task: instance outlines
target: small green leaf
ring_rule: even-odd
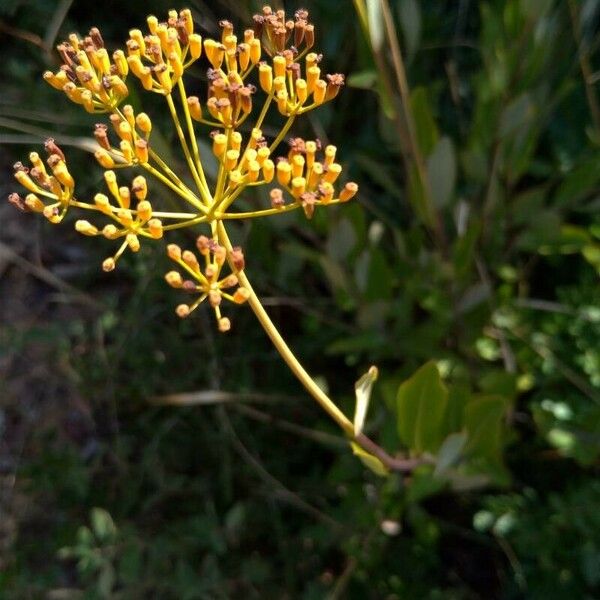
[[[459,433],[452,433],[445,439],[438,452],[434,474],[434,475],[439,477],[444,475],[450,468],[456,465],[461,457],[468,439],[466,432],[461,432]]]
[[[116,527],[109,513],[105,510],[101,508],[96,507],[91,510],[91,522],[93,531],[98,540],[103,541],[108,541],[116,534]]]
[[[350,442],[354,455],[358,456],[362,463],[368,468],[376,474],[383,477],[387,476],[389,472],[388,468],[381,462],[381,460],[367,452],[354,442]]]
[[[409,379],[400,385],[397,396],[397,408],[398,430],[400,438],[409,449],[418,453],[425,451],[436,452],[445,436],[444,425],[444,419],[448,398],[448,392],[440,377],[439,371],[435,362],[431,361],[423,366]]]
[[[358,436],[362,431],[368,408],[373,385],[378,376],[378,370],[375,366],[371,366],[368,372],[361,377],[355,384],[356,403],[354,419],[354,430],[355,436]]]
[[[367,70],[355,72],[349,75],[347,79],[347,85],[354,88],[370,90],[373,89],[378,80],[377,71],[370,69],[372,70]]]

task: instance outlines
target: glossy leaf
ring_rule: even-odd
[[[418,453],[426,451],[436,452],[445,436],[443,424],[448,400],[448,392],[440,377],[439,371],[435,362],[431,361],[423,366],[409,379],[401,384],[398,390],[397,399],[397,420],[399,436],[402,441],[410,450]]]

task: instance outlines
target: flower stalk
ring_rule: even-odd
[[[226,226],[228,220],[256,219],[301,209],[309,220],[319,208],[344,203],[354,198],[359,186],[352,182],[336,186],[343,167],[336,161],[336,146],[322,147],[320,140],[289,139],[288,151],[275,157],[298,117],[335,98],[345,81],[341,74],[320,75],[322,56],[314,52],[314,28],[305,9],[296,11],[293,19],[287,19],[284,11],[265,7],[239,39],[229,21],[221,21],[221,39],[203,39],[195,32],[190,10],[170,11],[164,23],[153,16],[147,17],[148,34],[133,28],[124,48],[109,54],[97,27],[81,40],[75,33],[57,47],[64,63],[57,73],[46,72],[44,79],[90,113],[108,115],[108,123],[97,123],[94,133],[98,148],[94,156],[104,172],[105,189],[87,200],[76,197],[76,184],[68,169],[66,157],[54,140],[46,141],[47,163],[35,152],[30,153],[30,167],[17,162],[14,177],[29,192],[24,198],[13,192],[8,200],[20,210],[41,213],[52,223],[60,222],[69,210],[90,211],[95,221],[77,220],[74,228],[83,235],[117,241],[117,250],[103,261],[103,270],[112,272],[125,251],[137,253],[145,242],[162,239],[175,230],[198,226],[204,227],[193,252],[171,242],[166,245],[168,257],[177,267],[164,275],[168,285],[192,299],[176,306],[177,315],[188,318],[202,303],[210,305],[219,331],[227,333],[233,326],[224,306],[248,304],[283,360],[313,398],[349,438],[391,470],[408,471],[418,463],[392,457],[361,432],[356,432],[353,423],[315,382],[294,355],[265,310],[246,274],[244,250],[232,245]],[[135,79],[144,90],[164,97],[187,169],[197,191],[190,189],[174,166],[165,162],[152,147],[153,124],[149,115],[124,103]],[[188,95],[184,79],[187,68],[203,60],[207,68],[207,101]],[[211,127],[212,151],[219,165],[216,181],[207,180],[195,128]],[[269,188],[269,203],[252,211],[237,211],[236,202],[248,189],[261,186]],[[162,185],[185,204],[186,211],[168,211],[158,205],[148,181]],[[272,141],[266,139],[261,129],[269,111],[275,109],[286,120]],[[253,113],[255,95],[261,91],[266,95],[250,133],[241,127]],[[135,174],[126,184],[118,174],[123,168]],[[172,94],[177,87],[179,109]]]

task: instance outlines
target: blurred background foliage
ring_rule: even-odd
[[[600,104],[597,97],[600,2],[596,0],[389,0],[308,1],[327,70],[346,73],[348,86],[334,104],[313,113],[294,131],[334,142],[361,191],[356,203],[318,213],[311,223],[295,213],[238,229],[257,289],[294,350],[350,415],[353,409],[353,383],[373,362],[380,368],[366,429],[389,450],[436,451],[444,468],[422,467],[408,477],[378,478],[351,455],[345,442],[286,370],[248,310],[237,310],[231,335],[217,335],[207,313],[181,323],[172,313],[176,300],[161,280],[167,264],[160,248],[146,249],[110,276],[98,269],[107,248],[79,237],[70,227],[54,228],[5,204],[0,209],[0,596],[4,598],[187,598],[551,599],[600,597],[600,488],[597,480],[600,449]],[[171,6],[160,0],[92,3],[68,0],[4,0],[0,5],[1,94],[0,99],[0,193],[15,190],[9,167],[50,134],[67,148],[83,196],[101,187],[87,141],[94,121],[41,81],[41,72],[58,64],[51,47],[65,34],[98,25],[111,48],[123,44],[129,28],[141,26],[147,13],[163,15]],[[216,36],[218,19],[226,17],[243,27],[260,3],[189,1],[201,32]],[[405,420],[415,413],[414,389],[434,390],[427,414],[443,415],[408,428]],[[166,154],[173,146],[173,135],[165,119],[160,140]],[[189,85],[203,90],[205,74],[197,70]]]

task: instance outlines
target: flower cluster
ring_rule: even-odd
[[[127,62],[131,71],[140,81],[144,89],[161,94],[169,94],[183,74],[184,70],[200,57],[202,50],[202,37],[195,33],[190,9],[184,9],[178,13],[174,10],[169,11],[167,22],[159,22],[155,16],[149,16],[147,20],[149,35],[144,36],[140,29],[132,29],[129,33],[130,37],[126,43],[128,55]]]
[[[161,220],[153,216],[153,209],[151,204],[146,198],[148,189],[146,179],[141,175],[134,178],[131,187],[118,185],[117,178],[113,171],[109,170],[104,172],[104,178],[109,192],[112,198],[102,193],[97,193],[94,197],[94,204],[96,209],[105,215],[112,221],[100,229],[86,220],[77,220],[74,226],[78,232],[88,236],[102,235],[110,240],[126,238],[113,257],[109,257],[102,262],[104,271],[111,271],[115,268],[117,260],[128,247],[133,252],[138,252],[140,248],[140,237],[158,240],[163,237],[163,226]],[[132,199],[136,201],[136,209],[131,206]]]
[[[65,155],[53,139],[49,138],[45,144],[45,149],[48,154],[46,162],[52,174],[50,175],[38,153],[32,151],[29,156],[32,167],[28,168],[19,161],[13,166],[15,179],[30,192],[24,199],[17,193],[10,194],[9,201],[21,210],[25,210],[42,213],[51,223],[59,223],[64,218],[73,196],[75,184],[74,180],[67,168]],[[44,203],[40,197],[52,200],[49,204]]]
[[[250,293],[248,289],[239,285],[237,273],[244,270],[244,257],[241,248],[235,246],[229,253],[229,262],[234,272],[222,277],[222,269],[228,257],[227,249],[208,237],[202,235],[197,238],[196,244],[199,254],[204,257],[204,268],[202,268],[196,256],[192,251],[186,250],[182,252],[181,248],[175,244],[169,244],[167,248],[168,256],[182,268],[193,279],[184,279],[179,271],[170,271],[165,276],[167,283],[174,288],[199,295],[191,305],[181,303],[176,310],[177,314],[182,318],[186,317],[206,299],[214,311],[220,331],[225,332],[229,330],[231,326],[230,320],[222,316],[220,307],[223,299],[236,304],[242,304],[248,300]],[[237,288],[231,294],[231,288]]]
[[[147,30],[132,29],[123,47],[109,54],[99,30],[93,27],[84,39],[73,33],[57,47],[63,63],[58,73],[46,72],[43,78],[91,113],[109,113],[106,122],[96,123],[93,133],[96,144],[95,158],[102,169],[108,192],[98,192],[90,201],[75,197],[75,183],[67,167],[65,156],[53,139],[46,142],[47,159],[45,164],[35,152],[30,153],[31,167],[15,164],[15,179],[30,192],[23,198],[14,192],[8,200],[22,210],[41,212],[54,224],[62,220],[69,208],[90,211],[94,218],[76,220],[75,227],[80,234],[122,241],[116,252],[102,263],[104,271],[112,271],[126,249],[137,253],[143,240],[158,240],[176,230],[195,226],[206,227],[210,233],[198,237],[198,249],[206,264],[201,268],[194,255],[170,243],[167,254],[190,276],[186,279],[173,270],[166,275],[170,285],[199,295],[197,299],[176,309],[180,316],[188,316],[205,298],[215,311],[220,331],[228,330],[231,322],[219,313],[222,298],[240,304],[253,294],[244,272],[242,251],[230,245],[226,227],[228,220],[256,218],[301,209],[309,219],[317,206],[347,202],[358,192],[356,183],[348,183],[335,190],[342,170],[333,145],[322,148],[319,141],[288,137],[297,117],[335,98],[344,83],[343,75],[323,73],[323,56],[315,51],[315,29],[306,10],[297,10],[291,19],[284,12],[265,6],[239,36],[230,21],[221,20],[219,39],[203,38],[195,32],[191,10],[169,11],[164,22],[153,16],[147,18]],[[136,79],[144,90],[164,97],[187,169],[183,172],[162,158],[152,142],[153,121],[141,106],[123,103]],[[277,187],[269,189],[269,205],[246,212],[239,212],[235,201],[250,188],[274,183]],[[192,63],[206,68],[206,89],[189,96],[183,77]],[[207,178],[198,136],[207,136],[219,168],[215,180]],[[152,193],[150,180],[167,190],[173,202],[183,202],[183,210],[158,205],[162,195]],[[273,137],[266,136],[264,123],[272,108],[276,119],[286,118]],[[125,168],[133,170],[129,185],[119,185],[115,171]],[[276,153],[287,137],[290,147],[282,157]],[[226,261],[233,270],[228,276],[220,274]]]
[[[128,94],[128,89],[124,81],[129,70],[123,50],[117,50],[113,53],[111,62],[109,54],[105,47],[103,39],[98,28],[92,28],[87,36],[82,40],[75,34],[71,34],[68,40],[61,43],[57,48],[64,62],[58,72],[46,71],[43,76],[48,83],[57,89],[63,91],[70,100],[83,106],[88,113],[107,112],[117,107]]]

